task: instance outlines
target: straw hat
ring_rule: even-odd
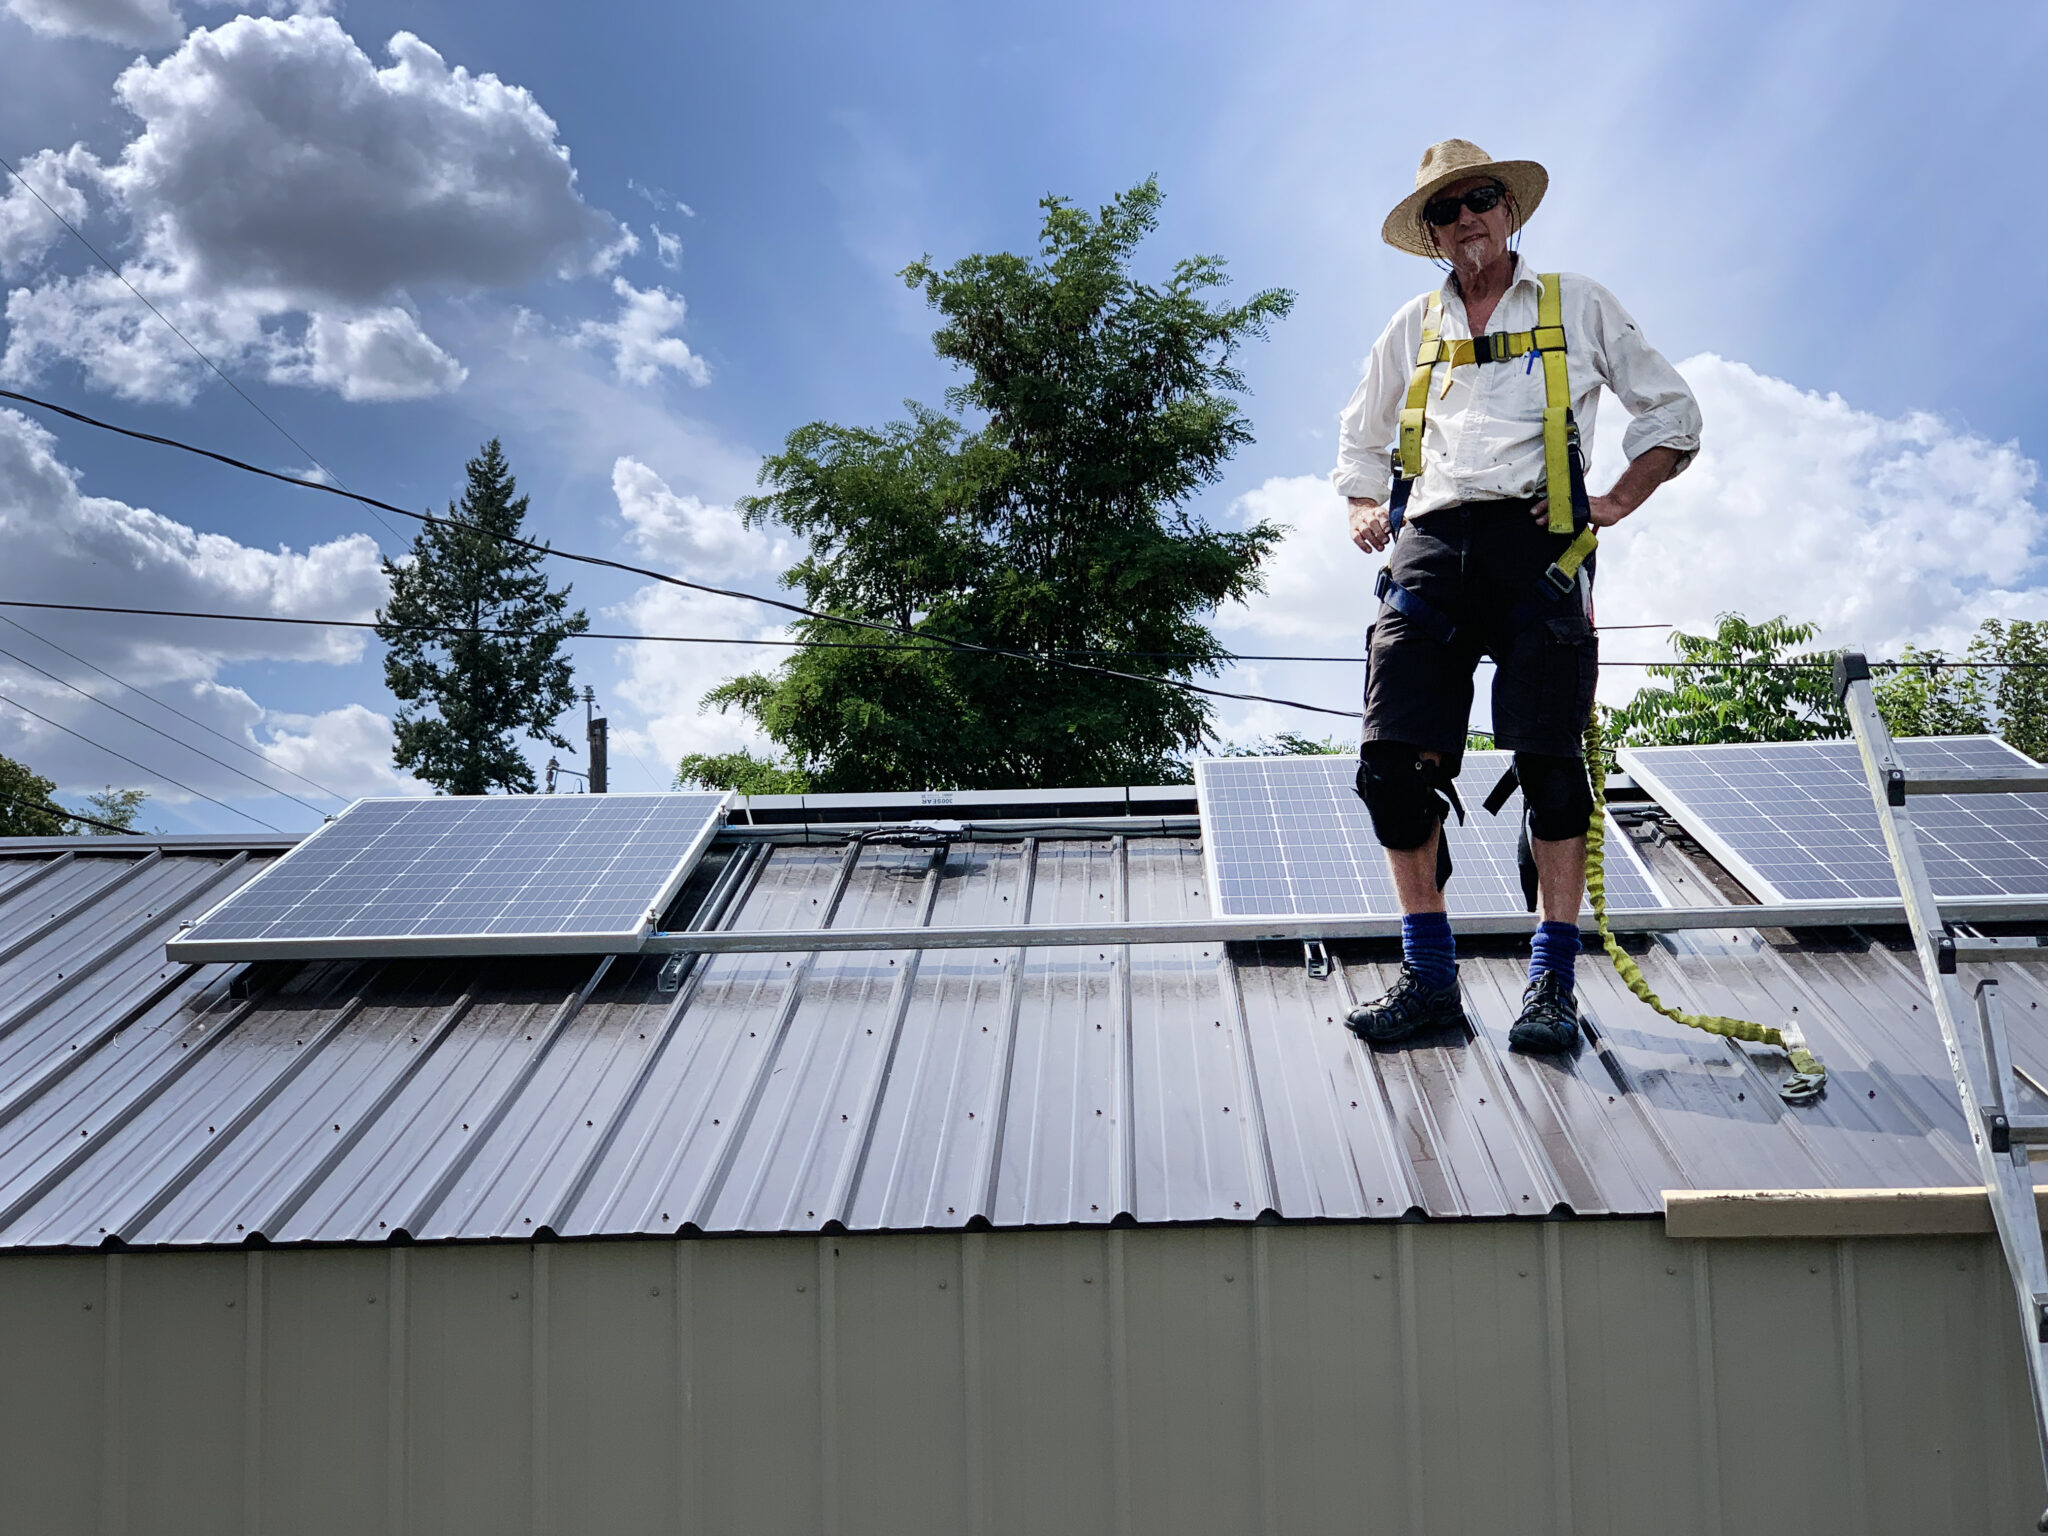
[[[1415,191],[1393,208],[1383,224],[1382,235],[1387,244],[1407,253],[1428,258],[1437,255],[1422,221],[1422,207],[1446,186],[1471,177],[1492,176],[1508,189],[1521,218],[1509,227],[1511,235],[1535,210],[1547,189],[1548,175],[1543,166],[1533,161],[1494,161],[1473,142],[1453,138],[1432,146],[1424,152],[1416,174]]]

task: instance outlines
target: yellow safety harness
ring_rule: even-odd
[[[1442,290],[1429,294],[1413,373],[1399,421],[1394,490],[1389,505],[1390,529],[1398,534],[1411,485],[1423,470],[1422,445],[1429,396],[1437,365],[1446,366],[1440,397],[1447,392],[1456,367],[1501,362],[1537,353],[1546,377],[1543,436],[1549,531],[1572,541],[1545,572],[1538,602],[1569,596],[1598,541],[1589,519],[1577,427],[1571,411],[1559,274],[1541,274],[1538,319],[1535,328],[1460,340],[1442,339]],[[1608,923],[1604,877],[1605,756],[1596,708],[1583,742],[1595,806],[1587,830],[1586,886],[1603,947],[1630,992],[1657,1012],[1681,1024],[1719,1036],[1777,1046],[1786,1051],[1794,1071],[1778,1091],[1788,1103],[1808,1103],[1819,1096],[1825,1084],[1825,1068],[1797,1035],[1750,1021],[1685,1012],[1665,1004],[1649,986],[1638,964],[1614,938]],[[1383,567],[1377,594],[1387,603],[1448,641],[1452,632],[1442,616],[1396,582]],[[1513,783],[1509,776],[1487,801],[1496,812]]]

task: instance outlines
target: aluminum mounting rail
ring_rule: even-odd
[[[642,953],[788,953],[834,951],[1071,946],[1094,944],[1138,945],[1399,938],[1401,918],[1396,915],[1311,918],[1231,918],[1149,922],[945,927],[656,932],[641,941]],[[1900,902],[1862,900],[1729,906],[1616,909],[1608,914],[1613,931],[1644,933],[1771,928],[1898,926],[1908,923],[1907,908]],[[1940,903],[1939,913],[1948,920],[1972,923],[2008,921],[2048,923],[2048,901],[1973,898]],[[1526,935],[1535,919],[1530,913],[1514,912],[1453,916],[1461,935]],[[2048,958],[2028,940],[1994,947],[1985,941],[1958,942],[1956,957],[1969,960]]]
[[[1946,929],[1944,908],[1936,901],[1905,800],[1908,792],[1957,793],[1962,785],[1953,775],[1912,774],[1903,765],[1875,702],[1867,659],[1857,652],[1837,656],[1833,682],[1850,720],[1957,1087],[2019,1307],[2039,1451],[2048,1476],[2048,1252],[2044,1252],[2029,1161],[2029,1145],[2048,1144],[2048,1117],[2011,1115],[2006,1104],[2015,1082],[1995,980],[1981,979],[1967,995],[1957,969],[1962,959],[2021,958],[2025,944],[1959,939]],[[2024,778],[2048,790],[2048,775],[1990,775],[1971,788],[2007,791]],[[2048,1532],[2048,1512],[2043,1512],[2036,1529]]]

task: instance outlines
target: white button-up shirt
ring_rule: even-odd
[[[1423,469],[1410,493],[1405,515],[1472,500],[1543,496],[1545,473],[1541,427],[1546,385],[1540,359],[1534,353],[1502,363],[1434,366],[1422,444]],[[1698,451],[1701,420],[1697,402],[1681,376],[1643,337],[1637,325],[1608,290],[1584,276],[1561,275],[1560,301],[1571,402],[1583,449],[1590,461],[1599,389],[1605,383],[1633,417],[1623,437],[1624,454],[1631,460],[1655,445],[1683,454],[1681,470]],[[1362,379],[1342,414],[1338,461],[1331,478],[1339,494],[1386,503],[1393,479],[1389,455],[1414,369],[1428,298],[1425,293],[1399,309],[1373,347]],[[1488,332],[1530,330],[1538,324],[1539,280],[1535,267],[1518,255],[1516,276],[1489,318]],[[1472,336],[1463,301],[1448,278],[1442,291],[1441,338],[1452,341]]]

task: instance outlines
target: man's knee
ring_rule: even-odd
[[[1543,841],[1566,841],[1586,834],[1595,805],[1585,764],[1581,758],[1520,752],[1515,754],[1515,768],[1529,816],[1530,835]]]
[[[1355,788],[1367,807],[1378,842],[1392,850],[1413,850],[1425,845],[1449,811],[1444,787],[1449,781],[1440,762],[1426,756],[1416,747],[1389,741],[1372,741],[1361,745]]]

